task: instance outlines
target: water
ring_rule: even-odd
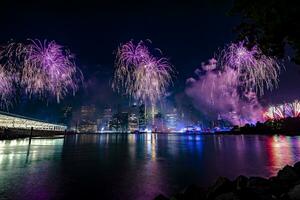
[[[94,196],[103,199],[152,199],[160,193],[170,195],[187,185],[193,183],[204,185],[212,184],[218,176],[226,176],[232,179],[238,175],[242,174],[250,176],[263,176],[267,177],[275,175],[280,168],[287,164],[292,164],[300,159],[300,137],[278,136],[248,136],[214,135],[195,136],[179,135],[157,135],[153,134],[139,135],[122,135],[85,135],[69,136],[64,139],[32,139],[30,146],[28,139],[5,141],[0,141],[0,199],[61,199],[65,198],[84,199]]]

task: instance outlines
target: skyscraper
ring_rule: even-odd
[[[138,113],[139,129],[141,131],[146,129],[146,125],[147,121],[146,120],[147,118],[145,110],[145,106],[146,105],[142,104],[139,106]]]
[[[86,132],[93,133],[97,132],[97,127],[96,118],[95,113],[96,115],[96,108],[94,105],[90,105],[88,106],[82,106],[80,110],[80,115],[79,128],[79,132],[88,133]]]
[[[165,116],[166,125],[167,129],[171,131],[175,131],[177,127],[177,122],[178,118],[177,109],[175,108],[171,111],[173,112],[166,113]]]

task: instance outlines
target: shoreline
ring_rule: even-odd
[[[293,165],[294,166],[287,165],[278,171],[277,175],[272,177],[267,178],[261,177],[248,177],[240,175],[233,180],[229,180],[228,178],[224,177],[219,177],[213,185],[207,187],[203,187],[193,184],[188,186],[182,190],[169,197],[164,196],[163,194],[159,194],[154,200],[221,200],[270,200],[274,199],[283,200],[296,200],[300,199],[300,160]]]
[[[3,140],[12,140],[17,139],[34,138],[38,137],[49,138],[53,138],[53,137],[65,135],[72,134],[71,132],[57,131],[43,130],[39,130],[21,129],[1,129],[0,132],[0,141]]]
[[[0,131],[0,141],[3,140],[10,140],[19,139],[30,138],[30,137],[34,138],[38,137],[47,138],[51,138],[56,136],[75,135],[111,135],[109,134],[116,135],[128,135],[135,134],[133,135],[155,134],[159,134],[164,135],[173,134],[189,136],[196,136],[223,135],[221,136],[228,135],[233,135],[237,136],[246,135],[251,135],[272,136],[276,135],[291,136],[300,136],[300,132],[289,132],[287,133],[282,131],[278,131],[274,132],[274,131],[261,132],[257,133],[253,132],[231,131],[218,132],[210,133],[183,133],[179,132],[165,133],[160,132],[144,133],[90,133],[79,133],[63,131],[53,131],[37,130],[33,130],[33,132],[31,136],[30,130],[11,130],[4,133]]]

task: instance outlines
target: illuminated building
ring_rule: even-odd
[[[103,112],[102,117],[99,121],[98,124],[100,130],[102,131],[106,131],[110,130],[110,122],[111,124],[113,114],[112,113],[112,109],[110,108],[105,108]]]
[[[175,109],[173,109],[173,111],[169,113],[165,114],[165,118],[166,124],[167,129],[171,131],[175,131],[177,127],[177,123],[178,119],[177,110]]]
[[[135,113],[131,113],[128,118],[128,130],[131,132],[138,131],[139,129],[139,121],[137,115]]]
[[[96,109],[94,105],[89,105],[91,106],[82,106],[80,112],[80,116],[81,116],[78,129],[80,133],[96,133],[97,131],[97,126],[95,114],[96,113]]]
[[[146,118],[145,105],[143,104],[141,105],[140,105],[138,110],[138,114],[139,118],[138,116],[139,124],[139,130],[145,130],[146,128],[146,120],[147,116]]]
[[[8,113],[0,111],[0,128],[4,128],[21,129],[29,129],[33,128],[35,130],[49,130],[60,131],[64,131],[68,128],[66,127],[68,126],[51,123],[50,123],[43,121],[18,115]]]
[[[165,132],[166,130],[165,131],[164,116],[163,117],[162,113],[159,112],[159,113],[156,114],[154,119],[154,123],[152,125],[152,131],[157,132]]]

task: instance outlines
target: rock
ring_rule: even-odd
[[[235,189],[238,190],[244,189],[247,185],[249,179],[245,176],[241,175],[239,176],[238,176],[234,182],[235,182]]]
[[[237,197],[242,200],[272,200],[276,199],[276,197],[270,193],[266,191],[264,191],[257,189],[253,189],[245,188],[245,189],[237,191],[236,194]]]
[[[300,200],[300,184],[299,184],[295,186],[288,192],[288,195],[291,200]]]
[[[213,199],[221,194],[225,193],[232,192],[234,188],[233,185],[233,183],[228,179],[224,177],[219,177],[213,186],[209,188],[207,195],[208,200],[209,199]]]
[[[270,187],[271,185],[269,180],[261,177],[250,177],[247,184],[247,188],[258,190],[264,190],[262,191],[270,190]]]
[[[240,199],[235,193],[231,192],[227,193],[225,193],[220,195],[215,198],[217,200],[240,200]]]
[[[154,200],[169,200],[169,198],[165,197],[165,196],[161,194],[157,196],[157,198],[156,196]]]
[[[195,200],[201,199],[205,198],[206,194],[206,193],[205,189],[199,187],[195,185],[191,185],[189,186],[185,189],[183,193],[183,197],[184,199]]]
[[[294,182],[295,181],[299,178],[299,176],[294,168],[288,165],[286,165],[281,171],[280,169],[277,175],[277,178],[282,181]]]
[[[270,193],[275,196],[278,197],[279,197],[284,193],[286,193],[289,189],[288,183],[287,185],[285,182],[286,181],[281,181],[276,177],[271,177],[270,179],[269,177],[270,185]]]
[[[271,200],[273,199],[271,191],[271,181],[270,181],[267,179],[260,177],[250,177],[247,184],[247,187],[240,193],[242,198],[240,199],[254,199]]]

